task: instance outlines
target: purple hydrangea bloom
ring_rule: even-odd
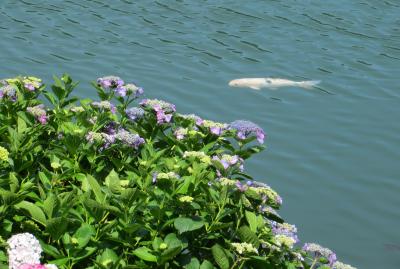
[[[208,120],[203,120],[201,125],[209,129],[210,133],[211,133],[218,136],[222,135],[223,131],[224,131],[227,129],[228,125],[223,123],[216,122]]]
[[[131,133],[126,130],[121,128],[121,130],[120,128],[115,136],[116,139],[127,145],[136,149],[140,147],[139,146],[145,143],[145,140],[142,138],[137,134],[135,134]]]
[[[286,223],[279,223],[272,220],[269,220],[269,223],[271,227],[272,233],[275,235],[284,235],[288,237],[291,237],[296,243],[300,241],[299,240],[297,234],[297,229],[295,225],[293,225]]]
[[[103,128],[104,132],[110,135],[115,135],[117,133],[117,129],[118,125],[116,122],[112,121],[110,121],[110,122],[106,124]]]
[[[159,124],[166,123],[170,122],[172,118],[172,114],[176,111],[175,105],[169,103],[161,100],[155,99],[145,99],[140,102],[141,106],[152,109],[156,114],[157,122]]]
[[[133,107],[125,110],[127,116],[131,121],[135,121],[144,117],[145,111],[141,108],[137,107]]]
[[[184,119],[187,119],[193,121],[196,125],[201,126],[203,125],[203,119],[202,119],[198,116],[194,114],[178,114],[178,116]]]
[[[179,140],[180,140],[184,139],[188,132],[188,129],[179,127],[180,128],[177,128],[174,132],[175,137]]]
[[[33,84],[29,83],[25,83],[24,86],[24,87],[30,91],[35,91],[35,88]]]
[[[134,98],[137,98],[143,94],[144,92],[143,88],[136,86],[138,85],[132,84],[126,84],[126,85],[122,87],[125,88],[127,94],[129,95],[133,95]]]
[[[265,134],[262,128],[260,127],[256,124],[250,121],[241,120],[237,120],[229,124],[229,129],[236,130],[236,134],[238,138],[242,140],[247,138],[251,135],[256,135],[257,139],[260,144],[264,143]]]
[[[116,113],[116,108],[113,104],[108,101],[99,101],[101,102],[94,101],[96,102],[92,102],[91,105],[96,108],[98,108],[102,110],[107,110],[114,114]]]
[[[124,85],[124,81],[120,78],[116,76],[105,76],[107,77],[98,78],[97,80],[97,84],[103,88],[108,89],[115,89]]]
[[[115,90],[116,95],[121,97],[125,97],[127,93],[127,91],[125,87],[121,86],[122,87],[117,87]]]
[[[43,125],[47,123],[48,119],[45,108],[43,104],[38,105],[33,107],[27,107],[27,112],[33,115],[36,119],[38,121]]]
[[[236,155],[223,154],[221,157],[215,156],[212,157],[213,160],[221,163],[225,170],[236,165],[240,166],[239,167],[239,170],[243,171],[243,159]]]
[[[248,188],[249,186],[246,184],[241,183],[240,181],[237,181],[235,185],[236,185],[237,189],[241,192],[245,192]]]
[[[329,260],[329,264],[331,267],[337,260],[336,254],[334,252],[327,248],[325,248],[317,244],[313,243],[305,243],[302,249],[307,252],[308,252],[312,253],[315,257],[316,258],[323,257]]]
[[[14,102],[17,100],[17,93],[15,87],[12,85],[7,85],[0,88],[0,99],[8,99]]]

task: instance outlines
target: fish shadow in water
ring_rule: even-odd
[[[395,251],[400,251],[400,244],[389,243],[385,243],[384,246],[386,250]]]

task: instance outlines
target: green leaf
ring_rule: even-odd
[[[230,268],[230,264],[229,259],[224,250],[219,244],[215,244],[211,249],[214,259],[218,266],[222,269],[228,269]]]
[[[253,244],[256,248],[258,248],[260,244],[259,240],[256,234],[247,226],[243,226],[239,228],[238,233],[239,238],[244,242]]]
[[[46,189],[51,189],[51,181],[49,177],[43,172],[40,171],[38,174],[40,180],[43,185]]]
[[[135,255],[141,259],[146,261],[153,262],[157,262],[157,256],[154,255],[150,253],[152,251],[149,248],[145,247],[141,247],[139,248],[134,250],[133,253]]]
[[[108,175],[105,179],[105,183],[108,188],[109,188],[111,192],[115,193],[119,193],[121,190],[121,188],[119,176],[113,169]]]
[[[195,179],[191,176],[186,176],[181,178],[182,181],[183,179],[183,183],[181,183],[176,192],[178,194],[187,194],[189,187],[194,180]]]
[[[64,233],[67,229],[68,227],[68,223],[66,218],[64,217],[55,217],[57,218],[52,218],[47,221],[46,227],[46,231],[50,234],[53,239],[54,240],[58,240]]]
[[[73,237],[77,240],[79,248],[82,248],[87,245],[90,240],[92,236],[96,234],[96,232],[95,230],[91,225],[84,223],[76,232]]]
[[[184,248],[188,245],[187,244],[182,242],[177,236],[175,233],[169,233],[164,239],[164,243],[167,244],[167,249],[162,252],[161,258],[159,262],[161,264],[165,263],[167,261],[172,259],[181,252],[183,248]]]
[[[205,223],[200,219],[194,219],[182,217],[181,217],[174,219],[174,225],[175,227],[179,232],[181,234],[188,231],[193,231],[199,229],[204,226]]]
[[[5,205],[11,205],[23,199],[19,199],[19,195],[16,194],[12,192],[2,189],[0,189],[0,195],[1,199]]]
[[[190,264],[185,265],[184,268],[189,269],[199,269],[200,267],[200,263],[198,259],[194,257],[192,257],[189,263]]]
[[[26,122],[20,117],[19,116],[17,120],[18,128],[18,133],[20,134],[24,133],[27,128]]]
[[[87,174],[86,179],[89,184],[95,195],[96,201],[100,203],[104,203],[105,199],[105,197],[103,193],[102,192],[101,187],[95,178],[89,174]]]
[[[44,252],[49,255],[53,257],[54,258],[62,258],[63,256],[56,247],[53,246],[45,243],[42,241],[40,241],[40,244]]]
[[[108,248],[104,250],[104,251],[100,256],[97,261],[104,266],[108,268],[109,265],[112,264],[114,265],[117,264],[120,259],[119,258],[117,254],[111,249]]]
[[[200,269],[214,269],[214,267],[212,263],[207,260],[204,260],[200,267]]]
[[[54,194],[50,193],[47,197],[45,201],[43,203],[43,208],[48,218],[52,218],[53,216],[53,211],[57,205],[58,200]]]
[[[245,211],[245,216],[248,223],[250,227],[250,230],[254,232],[257,232],[258,222],[256,214],[250,211]]]
[[[36,205],[30,202],[26,201],[22,201],[14,206],[17,207],[15,208],[26,210],[29,214],[30,217],[43,225],[47,224],[46,223],[46,219],[45,215],[41,209]]]

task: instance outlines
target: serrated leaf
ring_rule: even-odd
[[[258,223],[256,214],[250,211],[245,211],[245,216],[248,223],[251,231],[256,232],[257,232]]]
[[[135,255],[141,259],[145,261],[153,262],[157,262],[157,256],[151,254],[151,250],[149,248],[145,247],[141,247],[139,248],[134,250],[133,253]]]
[[[58,200],[54,194],[50,193],[46,199],[43,203],[43,209],[46,214],[48,218],[52,218],[53,216],[53,210],[56,208]]]
[[[214,267],[212,263],[207,260],[204,260],[200,267],[200,269],[214,269]]]
[[[82,248],[87,245],[90,240],[92,236],[96,234],[96,232],[95,230],[91,225],[84,223],[76,232],[74,235],[74,238],[77,239],[78,244],[79,248]]]
[[[211,249],[214,259],[218,266],[222,269],[229,269],[230,267],[229,259],[224,250],[219,244],[215,244]]]
[[[46,223],[46,219],[45,215],[41,209],[36,205],[30,202],[26,201],[22,201],[14,206],[17,207],[15,208],[26,210],[29,214],[30,217],[43,225],[47,224]]]
[[[0,195],[1,199],[5,205],[11,205],[17,202],[18,202],[19,198],[18,200],[19,196],[18,195],[12,192],[2,189],[0,189]]]
[[[204,226],[205,223],[200,219],[194,219],[182,217],[181,217],[174,219],[174,225],[175,227],[179,232],[181,234],[188,231],[193,231],[199,229]]]
[[[59,258],[63,257],[63,256],[55,246],[49,245],[42,241],[40,241],[40,244],[44,252],[45,253],[53,257],[54,258]]]
[[[54,240],[58,240],[64,233],[67,229],[68,225],[67,219],[64,217],[55,217],[57,218],[52,218],[47,221],[46,226],[46,230],[51,236]]]
[[[192,257],[189,263],[184,266],[185,269],[199,269],[200,267],[200,263],[198,259],[194,257]]]
[[[109,188],[111,192],[115,193],[119,193],[121,190],[121,188],[119,176],[113,169],[108,175],[105,179],[105,183],[108,188]]]
[[[259,247],[260,243],[258,238],[256,234],[247,226],[241,226],[238,231],[238,235],[242,242],[250,243],[257,248]]]
[[[20,117],[18,117],[17,122],[18,126],[18,130],[17,128],[19,134],[20,134],[24,133],[27,128],[26,122]]]
[[[86,179],[90,186],[90,187],[93,191],[95,195],[96,201],[100,203],[104,203],[105,199],[105,197],[103,193],[102,192],[101,187],[95,178],[89,174],[87,174]]]
[[[108,268],[109,265],[112,264],[114,265],[118,263],[119,259],[118,255],[111,249],[108,248],[104,250],[104,251],[100,256],[98,260],[99,263]]]

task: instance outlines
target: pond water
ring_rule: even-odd
[[[62,0],[2,0],[0,4],[0,77],[29,74],[44,78],[49,83],[53,74],[70,73],[73,78],[81,81],[81,97],[96,97],[88,82],[100,76],[112,74],[134,81],[145,88],[146,97],[164,99],[176,104],[178,111],[185,113],[195,112],[204,118],[225,122],[241,119],[251,120],[263,127],[267,133],[267,150],[250,160],[246,168],[256,179],[266,182],[278,191],[285,200],[281,213],[288,222],[297,224],[301,242],[317,242],[336,251],[340,259],[359,268],[399,268],[400,258],[400,141],[399,137],[400,129],[400,2],[395,0],[331,1],[296,0],[240,1],[217,0],[209,1]],[[285,88],[277,91],[230,88],[227,81],[239,77],[279,77],[297,80],[313,79],[322,81],[318,89]]]

